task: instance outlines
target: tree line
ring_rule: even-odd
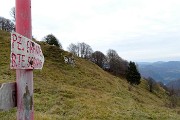
[[[132,84],[136,84],[136,85],[140,84],[140,79],[141,77],[139,72],[138,71],[134,62],[128,62],[128,61],[121,58],[115,50],[111,49],[108,50],[106,55],[104,54],[100,51],[96,51],[94,52],[90,45],[87,44],[83,42],[81,43],[76,43],[78,44],[71,43],[68,47],[68,51],[72,53],[73,55],[89,60],[94,63],[96,64],[103,69],[113,74],[113,75],[126,77],[127,81],[132,85]],[[10,32],[14,30],[15,30],[15,19],[16,21],[15,14],[15,7],[13,7],[10,12],[10,14],[13,19],[12,21],[8,19],[1,17],[0,18],[0,29],[3,30]],[[50,34],[44,37],[44,41],[49,44],[52,45],[59,47],[61,50],[62,48],[62,46],[58,39],[52,34]]]
[[[3,17],[0,17],[0,30],[2,30],[10,32],[14,30],[15,28],[15,27],[14,23],[10,20]]]
[[[86,43],[82,42],[80,43],[75,43],[77,44],[71,43],[67,48],[69,52],[73,54],[73,55],[81,58],[86,59],[96,64],[101,68],[117,76],[125,77],[127,80],[131,85],[135,84],[136,85],[140,84],[141,75],[140,74],[136,66],[135,62],[129,62],[120,57],[116,51],[112,49],[109,49],[106,54],[106,55],[100,51],[93,51],[92,47]],[[62,46],[58,39],[52,34],[50,34],[44,37],[44,41],[49,44],[52,45],[56,46],[62,49]]]
[[[81,43],[76,43],[78,44],[71,43],[68,48],[68,51],[72,53],[72,54],[82,58],[89,59],[90,59],[93,52],[93,51],[90,45],[87,44],[83,42]]]
[[[15,30],[15,7],[13,7],[12,9],[11,7],[10,14],[12,18],[12,20],[5,18],[0,16],[0,30],[4,30],[5,31],[10,32],[14,30]]]
[[[126,60],[122,59],[115,50],[111,49],[108,50],[106,55],[100,51],[97,51],[93,52],[92,48],[87,44],[83,42],[81,43],[76,43],[78,44],[71,43],[68,48],[68,51],[72,53],[72,54],[82,58],[88,59],[89,60],[96,64],[103,69],[107,71],[108,71],[113,74],[113,75],[127,77],[125,76],[130,74],[132,73],[128,73],[128,68],[130,68],[135,71],[138,71],[134,62],[130,62],[130,63]],[[138,72],[132,72],[136,74],[140,80],[140,73]],[[139,84],[139,82],[134,83],[137,84]],[[133,84],[133,82],[129,82],[132,84]],[[135,77],[134,75],[133,77]],[[129,77],[128,78],[129,80]]]
[[[106,55],[100,51],[93,51],[90,45],[87,44],[83,42],[81,43],[76,43],[78,44],[71,43],[68,47],[68,51],[70,52],[74,55],[82,58],[87,59],[93,62],[103,69],[108,71],[114,74],[114,75],[121,76],[123,75],[124,76],[128,67],[128,61],[125,60],[121,58],[115,50],[111,49],[108,50]]]

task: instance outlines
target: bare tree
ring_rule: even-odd
[[[86,44],[85,45],[84,58],[86,59],[90,59],[91,55],[92,55],[93,51],[90,45]]]
[[[107,57],[109,61],[112,59],[118,59],[119,57],[118,53],[114,50],[113,49],[109,49],[107,52]]]
[[[15,26],[13,22],[11,20],[1,17],[0,18],[0,29],[3,30],[10,32],[13,30],[14,30]]]
[[[0,30],[3,30],[3,19],[4,18],[0,17]]]
[[[149,90],[151,92],[153,92],[153,89],[155,89],[155,87],[157,84],[155,80],[153,78],[149,77],[147,79]]]
[[[86,45],[83,41],[83,43],[78,43],[78,44],[80,55],[81,58],[85,58],[85,51]]]
[[[107,60],[105,55],[101,52],[100,51],[96,51],[92,54],[91,59],[92,61],[100,67],[103,68],[103,67]]]
[[[178,104],[178,97],[175,89],[174,88],[172,84],[171,88],[169,88],[170,104],[170,107],[173,108],[175,108]]]
[[[127,68],[128,68],[128,62],[127,61],[122,59],[115,50],[111,49],[109,49],[107,53],[107,57],[110,68],[110,70],[113,74],[117,75],[121,75],[125,76]]]
[[[72,43],[71,43],[68,48],[68,51],[72,53],[73,55],[77,55],[78,57],[77,52],[78,54],[78,49],[77,45],[76,45]]]
[[[73,54],[78,56],[79,57],[87,59],[89,59],[91,55],[93,52],[93,51],[90,45],[87,44],[83,42],[84,43],[79,43],[75,44],[71,43],[68,48],[69,52],[73,53]]]
[[[10,13],[10,14],[13,19],[12,21],[15,22],[16,21],[15,8],[16,7],[11,8]]]

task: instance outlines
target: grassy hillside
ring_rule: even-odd
[[[133,87],[131,91],[128,90],[128,86],[126,80],[116,77],[104,71],[96,65],[86,60],[79,58],[75,58],[75,67],[64,63],[63,58],[66,54],[66,56],[70,55],[69,53],[59,49],[53,46],[50,46],[44,43],[39,43],[42,47],[43,52],[45,57],[45,62],[43,70],[34,70],[34,98],[35,116],[35,120],[102,120],[110,120],[108,119],[117,120],[175,120],[179,120],[180,116],[180,110],[178,107],[173,109],[166,107],[169,103],[168,98],[164,90],[160,88],[153,93],[149,93],[146,82],[142,80],[142,83],[138,86]],[[7,82],[15,80],[15,71],[9,69],[10,55],[10,34],[6,32],[0,31],[0,83]],[[9,111],[0,111],[0,118],[3,120],[16,120],[16,108]]]

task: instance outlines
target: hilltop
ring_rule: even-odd
[[[129,85],[124,78],[114,76],[103,70],[95,64],[87,60],[81,58],[75,57],[75,64],[74,66],[64,63],[64,56],[72,56],[71,54],[54,46],[51,46],[43,42],[37,42],[41,45],[45,58],[45,62],[44,66],[42,70],[34,70],[34,97],[35,119],[38,120],[68,120],[70,119],[74,120],[87,119],[102,119],[107,120],[111,119],[114,120],[119,119],[132,120],[146,120],[151,119],[156,120],[170,120],[168,119],[178,120],[180,117],[180,112],[179,107],[172,109],[167,107],[169,103],[169,99],[165,90],[160,87],[152,93],[150,93],[147,86],[147,82],[145,80],[141,80],[141,84],[138,86],[134,86],[130,92],[128,88]],[[15,81],[15,71],[9,69],[10,55],[10,33],[0,31],[0,75],[0,83],[6,82]],[[0,111],[0,118],[4,120],[14,120],[16,117],[16,108],[9,111]]]

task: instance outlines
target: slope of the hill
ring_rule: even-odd
[[[75,67],[64,63],[63,58],[65,56],[72,56],[68,53],[53,46],[38,42],[40,43],[45,57],[45,62],[43,70],[34,70],[34,96],[35,118],[37,120],[79,120],[100,119],[108,120],[110,119],[115,120],[119,119],[132,120],[146,120],[150,119],[157,120],[178,120],[180,117],[180,112],[179,108],[172,109],[168,108],[169,101],[164,90],[160,88],[153,93],[149,93],[146,82],[142,80],[142,83],[138,86],[132,87],[131,91],[128,90],[129,85],[127,84],[126,80],[118,78],[104,71],[96,65],[86,60],[79,58],[75,58]],[[0,31],[0,83],[4,82],[13,81],[15,80],[15,71],[9,69],[10,43],[10,34],[2,31]],[[9,111],[0,111],[0,118],[3,120],[14,120],[16,117],[16,108]]]

